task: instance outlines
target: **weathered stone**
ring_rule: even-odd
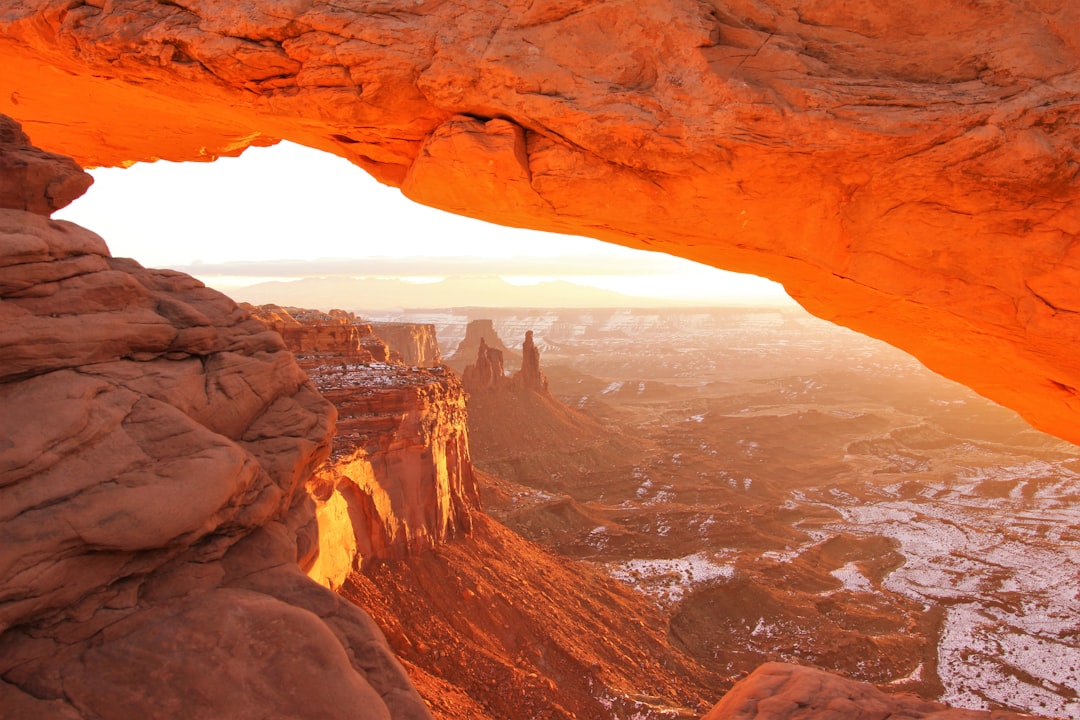
[[[0,210],[0,471],[0,718],[128,718],[269,717],[430,718],[378,631],[361,611],[305,577],[297,565],[298,541],[315,517],[307,483],[329,454],[335,415],[273,332],[224,297],[179,272],[147,270],[132,261],[111,258],[101,239],[80,227],[21,210]],[[67,176],[71,163],[56,161],[57,177]],[[25,184],[48,176],[46,164]],[[0,146],[0,165],[9,150]]]
[[[399,353],[404,364],[422,367],[434,367],[443,363],[438,345],[435,326],[431,324],[409,323],[375,322],[372,327],[376,335],[387,343],[392,351]]]
[[[1023,716],[1003,711],[987,712],[951,709],[940,703],[927,701],[911,695],[902,694],[890,695],[869,684],[846,679],[817,669],[782,663],[766,663],[733,687],[725,696],[702,720],[1011,720],[1017,720]]]
[[[418,201],[500,223],[587,235],[774,278],[811,312],[905,348],[931,367],[1018,411],[1040,428],[1080,442],[1080,369],[1074,349],[1080,338],[1077,237],[1080,232],[1079,5],[1051,0],[976,6],[965,0],[887,5],[880,2],[620,0],[584,5],[555,0],[404,2],[349,7],[264,0],[239,9],[227,3],[162,3],[140,0],[73,6],[60,0],[33,0],[12,5],[0,13],[0,63],[7,81],[0,110],[22,120],[39,143],[89,164],[119,164],[156,158],[205,159],[285,138],[344,156]]]
[[[69,158],[45,152],[31,145],[17,122],[5,116],[0,116],[0,208],[23,210],[46,216],[65,206],[84,193],[94,180]]]

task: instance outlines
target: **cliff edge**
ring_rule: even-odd
[[[304,484],[329,455],[335,415],[275,334],[219,293],[180,273],[144,269],[132,260],[112,258],[101,238],[74,224],[50,220],[45,214],[89,184],[69,161],[31,152],[16,124],[0,117],[0,167],[9,167],[30,153],[37,166],[16,176],[0,174],[0,267],[0,612],[0,718],[69,718],[319,717],[370,718],[428,718],[428,712],[372,622],[362,611],[306,578],[297,565],[298,542],[316,521]]]

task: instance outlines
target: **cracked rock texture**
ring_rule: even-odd
[[[177,272],[146,270],[131,260],[112,258],[101,238],[80,227],[25,210],[55,206],[56,198],[78,194],[53,188],[87,186],[68,160],[50,163],[42,153],[0,144],[0,168],[36,157],[43,165],[14,178],[23,190],[0,195],[0,288],[0,615],[0,718],[173,718],[358,717],[419,718],[430,717],[372,621],[363,612],[306,578],[298,566],[298,537],[306,537],[316,520],[304,485],[329,452],[335,417],[275,334],[224,296]],[[17,137],[17,127],[4,119],[0,136]]]
[[[775,278],[809,311],[907,349],[935,369],[1018,411],[1040,428],[1080,442],[1080,366],[1074,349],[1080,338],[1080,34],[1080,5],[1062,0],[908,3],[814,0],[397,0],[334,3],[317,0],[112,0],[9,0],[0,7],[0,110],[24,121],[38,144],[90,164],[120,164],[156,158],[205,160],[285,138],[342,155],[420,202],[510,225],[578,233]]]

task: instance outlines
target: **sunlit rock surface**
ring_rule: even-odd
[[[256,309],[256,316],[272,327],[281,326],[286,344],[323,395],[338,408],[338,421],[331,459],[311,480],[307,491],[316,504],[317,532],[310,549],[314,552],[303,563],[310,577],[330,587],[340,587],[348,573],[375,559],[399,558],[432,549],[471,530],[473,513],[480,510],[479,494],[470,456],[465,405],[466,393],[456,375],[445,366],[425,367],[386,360],[400,358],[372,330],[349,313],[263,306]],[[439,355],[433,326],[395,323],[389,329],[411,360],[430,360]],[[364,346],[380,345],[384,351],[378,359],[365,351]]]
[[[377,322],[371,325],[377,336],[384,340],[391,349],[400,355],[402,364],[423,367],[434,367],[443,363],[438,344],[435,326],[431,324],[421,323]]]
[[[1039,427],[1078,442],[1079,245],[1080,93],[1080,5],[1056,0],[976,6],[964,0],[926,3],[653,0],[594,3],[396,0],[372,6],[317,2],[156,2],[137,0],[73,5],[62,0],[26,0],[0,9],[0,63],[5,81],[0,110],[24,121],[38,144],[90,164],[119,164],[156,158],[205,159],[285,138],[342,155],[420,202],[507,224],[579,233],[775,278],[814,313],[904,347],[933,368],[1020,412]]]
[[[45,163],[17,179],[23,190],[3,195],[0,227],[0,547],[0,718],[348,717],[397,718],[430,717],[376,627],[363,612],[307,579],[297,565],[298,537],[314,520],[304,485],[329,454],[334,415],[276,335],[222,295],[179,273],[144,269],[132,260],[112,258],[101,238],[78,226],[26,211],[22,198],[46,198],[44,211],[78,192],[54,188],[85,186],[69,162],[56,161],[51,175],[45,155],[0,146],[0,168],[29,155]]]
[[[780,663],[768,663],[759,668],[733,688],[702,720],[809,720],[813,719],[874,720],[900,719],[909,720],[1004,720],[1022,717],[1008,712],[987,712],[951,709],[939,703],[926,701],[910,695],[889,695],[868,684],[845,679],[816,669]]]

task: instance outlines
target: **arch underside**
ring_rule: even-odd
[[[304,0],[250,2],[118,0],[107,4],[32,0],[0,9],[0,112],[19,120],[36,145],[94,166],[153,160],[205,160],[286,139],[340,155],[421,203],[503,224],[584,235],[773,278],[812,313],[901,347],[938,371],[1019,412],[1038,428],[1080,443],[1080,241],[1080,80],[1080,6],[1064,2],[996,3],[992,10],[953,0],[923,10],[867,0],[852,3],[667,0],[618,0],[580,5],[564,0],[395,0],[333,4]]]

